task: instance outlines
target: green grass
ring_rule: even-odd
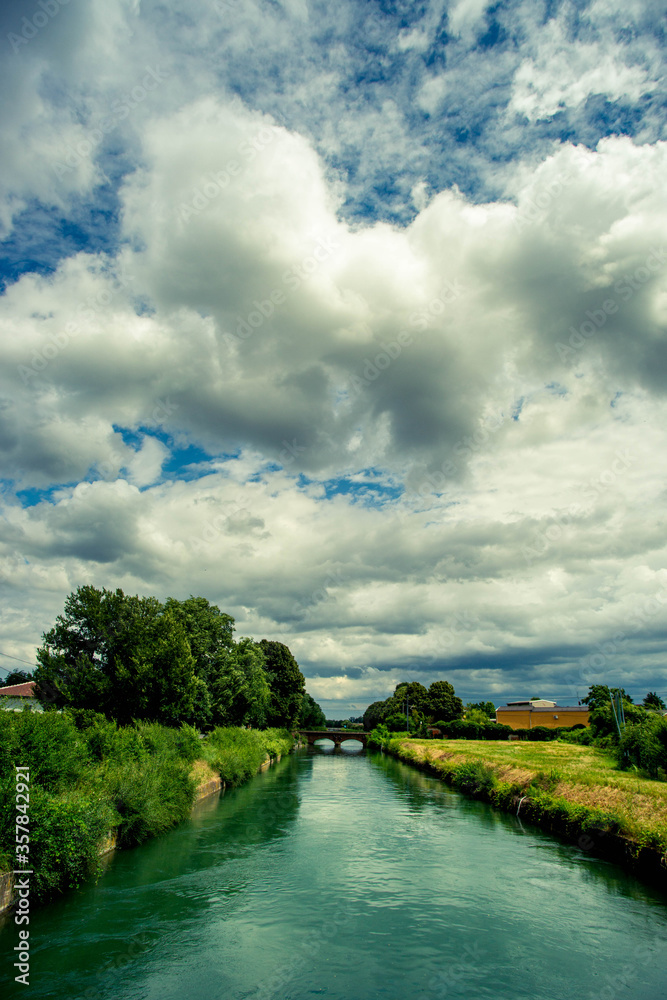
[[[595,826],[625,837],[639,847],[648,846],[663,853],[667,850],[667,783],[649,779],[639,773],[619,770],[612,755],[599,749],[556,741],[547,743],[401,739],[389,740],[385,747],[402,759],[427,767],[464,791],[466,779],[474,791],[483,784],[487,786],[482,796],[504,808],[513,808],[518,796],[526,796],[522,814],[558,827],[581,831]],[[480,783],[475,783],[472,765],[479,765]]]

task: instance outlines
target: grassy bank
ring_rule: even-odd
[[[100,845],[112,831],[119,847],[131,847],[162,833],[189,817],[198,788],[217,776],[228,786],[236,786],[256,773],[266,759],[288,753],[294,742],[286,730],[215,729],[203,740],[192,727],[171,728],[148,722],[122,727],[92,712],[27,713],[0,712],[0,872],[17,868],[17,814],[15,766],[29,768],[30,775],[26,830],[29,834],[29,867],[35,872],[31,879],[31,902],[42,902],[100,873]]]
[[[611,857],[631,866],[649,866],[667,874],[667,783],[648,779],[635,772],[620,771],[611,755],[599,749],[558,742],[543,743],[408,739],[401,737],[385,739],[382,748],[403,760],[429,770],[462,792],[479,798],[507,811],[519,812],[521,817],[567,837],[586,851]]]

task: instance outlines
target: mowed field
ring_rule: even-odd
[[[635,771],[620,771],[610,754],[598,749],[559,742],[520,742],[455,740],[413,740],[400,740],[406,758],[430,763],[444,769],[472,761],[480,761],[492,768],[499,782],[516,783],[527,790],[538,776],[549,778],[549,793],[551,797],[604,812],[617,820],[621,831],[633,839],[645,842],[647,837],[667,847],[667,783],[642,777]]]

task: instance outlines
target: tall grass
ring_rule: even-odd
[[[204,741],[203,750],[203,757],[227,785],[234,786],[241,783],[257,772],[266,759],[275,757],[289,752],[293,745],[293,740],[289,731],[280,729],[250,730],[234,727],[220,728],[212,731]]]
[[[16,806],[14,766],[30,768],[30,862],[35,874],[32,881],[33,901],[45,900],[65,890],[80,885],[83,879],[100,872],[99,849],[105,835],[115,829],[119,846],[130,847],[162,833],[189,816],[197,788],[193,775],[194,761],[205,759],[227,785],[237,785],[255,774],[265,759],[287,753],[294,744],[287,730],[216,729],[204,741],[190,725],[176,728],[145,722],[123,727],[97,713],[84,710],[40,713],[25,712],[0,712],[0,871],[14,868]]]

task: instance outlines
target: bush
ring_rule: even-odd
[[[140,763],[132,762],[111,765],[105,769],[102,786],[120,819],[118,826],[118,841],[120,846],[127,847],[136,845],[152,837],[159,835],[188,817],[194,800],[195,786],[187,763],[162,752],[153,755]]]
[[[529,741],[548,741],[556,738],[556,731],[547,727],[541,726],[536,726],[527,731]]]
[[[646,718],[639,723],[626,725],[616,751],[618,764],[622,768],[633,766],[640,768],[653,778],[660,777],[667,769],[667,720],[655,713],[646,713]]]
[[[498,782],[492,769],[480,761],[463,763],[454,768],[452,784],[464,793],[478,797],[486,798]]]
[[[35,902],[42,902],[65,890],[78,887],[84,880],[100,871],[99,844],[116,822],[113,811],[101,797],[86,791],[70,790],[61,794],[54,794],[38,786],[32,786],[30,793],[30,866],[34,873],[31,877],[31,893]],[[0,842],[10,851],[14,839],[15,792],[13,778],[3,782],[0,792]]]
[[[226,784],[234,786],[239,784],[255,774],[265,759],[268,752],[263,739],[263,734],[259,731],[233,727],[218,727],[211,732],[205,741],[203,751],[208,762]]]
[[[29,767],[31,785],[37,785],[54,792],[72,786],[85,774],[91,760],[86,744],[70,718],[55,712],[39,713],[26,709],[21,712],[0,712],[0,776],[13,776],[15,765]]]
[[[480,737],[486,740],[507,740],[509,736],[513,731],[512,727],[507,725],[490,722],[484,726]]]

